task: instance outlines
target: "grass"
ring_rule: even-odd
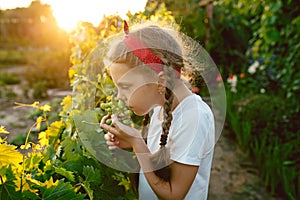
[[[5,68],[12,65],[20,65],[25,64],[27,63],[26,54],[24,52],[16,50],[10,50],[0,49],[0,69],[3,68]]]
[[[0,72],[0,83],[4,84],[5,85],[11,85],[20,83],[20,79],[15,75],[10,73],[4,72]]]

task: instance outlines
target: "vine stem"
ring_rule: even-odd
[[[23,161],[22,164],[21,181],[20,179],[20,192],[22,192],[23,176],[24,178],[25,170],[25,154],[23,154],[22,161]],[[30,134],[32,130],[37,124],[39,122],[35,122],[30,128],[28,132],[25,140],[25,144],[23,145],[25,145],[25,149],[26,149],[28,142]],[[45,120],[46,119],[42,120],[45,121]]]

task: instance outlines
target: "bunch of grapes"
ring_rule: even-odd
[[[121,122],[126,125],[132,125],[133,122],[132,121],[131,117],[133,114],[133,112],[126,107],[124,102],[120,100],[115,100],[113,99],[109,102],[105,102],[107,103],[102,102],[100,105],[100,108],[110,115],[112,114],[117,115],[117,116],[120,121]],[[112,123],[111,119],[107,119],[106,123],[110,125],[112,124]]]

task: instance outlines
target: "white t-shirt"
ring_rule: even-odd
[[[173,118],[166,147],[170,148],[171,160],[181,163],[189,165],[199,166],[199,168],[194,181],[190,189],[185,198],[187,200],[203,200],[207,199],[208,189],[213,153],[215,135],[214,118],[211,110],[207,104],[202,100],[200,96],[194,94],[183,99],[173,112]],[[160,137],[162,130],[161,126],[162,122],[159,118],[159,115],[161,107],[157,105],[154,110],[150,123],[147,140],[147,145],[152,154],[154,153],[159,149]],[[144,200],[156,200],[158,199],[148,183],[143,173],[141,171],[139,178],[139,199]]]

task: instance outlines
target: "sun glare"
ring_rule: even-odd
[[[122,17],[126,18],[126,14],[129,9],[132,13],[140,11],[144,9],[146,2],[145,0],[101,0],[103,1],[97,0],[83,0],[85,1],[79,0],[76,1],[72,0],[50,0],[46,1],[46,0],[42,2],[50,4],[52,8],[53,12],[59,26],[65,30],[69,31],[76,27],[79,21],[86,21],[91,23],[94,25],[98,25],[101,21],[104,15],[114,14],[118,14]]]
[[[56,19],[59,26],[64,29],[68,31],[74,29],[79,21],[86,21],[91,23],[94,25],[98,25],[101,21],[104,15],[117,14],[124,18],[126,17],[126,13],[130,10],[132,14],[133,13],[144,10],[147,0],[39,0],[43,3],[48,4],[52,7],[53,14]],[[10,9],[18,7],[28,7],[33,0],[0,0],[0,9]]]

